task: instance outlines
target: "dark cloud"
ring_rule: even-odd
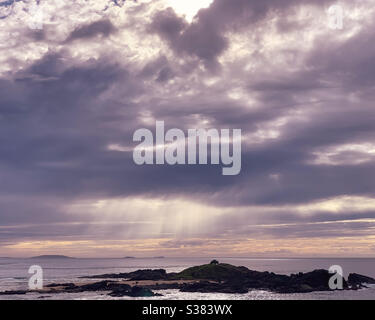
[[[80,26],[73,30],[68,37],[66,41],[68,42],[80,39],[89,39],[101,35],[99,36],[107,37],[117,31],[115,27],[110,20],[106,19],[102,20],[96,21],[86,25]]]
[[[218,66],[217,58],[228,48],[229,42],[227,36],[227,32],[237,32],[246,28],[250,28],[267,17],[268,14],[277,15],[281,16],[287,12],[291,7],[306,4],[316,4],[321,7],[334,1],[330,0],[322,0],[318,2],[309,0],[304,1],[290,0],[277,1],[273,0],[260,1],[254,0],[236,0],[232,1],[220,0],[215,0],[208,9],[201,9],[191,24],[187,24],[183,18],[177,16],[175,12],[170,8],[158,13],[153,17],[153,21],[150,26],[150,32],[156,32],[163,38],[167,40],[172,49],[178,54],[187,54],[199,58],[205,65],[209,69],[216,69]]]
[[[293,58],[285,62],[282,58],[285,52],[273,52],[273,58],[281,62],[273,67],[260,47],[238,62],[224,62],[220,74],[211,72],[219,69],[219,58],[229,49],[232,36],[250,30],[254,38],[262,38],[267,17],[277,17],[276,36],[288,34],[298,29],[299,21],[283,20],[285,15],[306,4],[313,5],[322,10],[333,1],[244,1],[215,0],[209,8],[200,11],[190,24],[171,9],[160,11],[141,22],[144,27],[134,26],[142,39],[141,43],[126,41],[127,46],[136,48],[136,53],[117,57],[108,48],[95,52],[96,58],[87,58],[69,50],[72,41],[79,39],[94,41],[96,36],[107,37],[121,32],[107,18],[78,26],[68,37],[63,48],[52,49],[39,59],[24,62],[24,67],[3,73],[0,79],[0,181],[2,230],[0,234],[1,241],[12,239],[43,238],[86,235],[105,238],[109,229],[114,237],[129,236],[142,238],[146,222],[130,226],[124,221],[115,225],[90,227],[90,215],[67,214],[65,204],[86,200],[94,201],[103,198],[155,197],[167,200],[186,199],[224,209],[233,208],[226,217],[215,219],[212,229],[201,231],[202,235],[236,236],[311,237],[365,236],[371,234],[373,223],[357,220],[375,218],[372,209],[357,212],[345,209],[338,213],[315,211],[306,217],[293,210],[293,206],[341,196],[358,196],[373,198],[375,194],[375,164],[369,152],[365,161],[356,163],[354,159],[362,157],[363,151],[347,151],[331,155],[337,165],[316,162],[316,152],[326,153],[334,146],[371,143],[375,139],[373,98],[374,74],[374,29],[371,23],[350,37],[337,39],[333,34],[317,34],[309,49],[302,45],[286,51]],[[186,130],[201,120],[216,128],[242,128],[244,136],[241,175],[223,178],[220,166],[136,166],[132,159],[132,135],[135,130],[144,127],[154,130],[153,119],[165,121],[167,128],[177,127]],[[165,248],[198,247],[203,243],[199,240],[177,240],[162,244]],[[148,42],[150,33],[158,35],[172,50],[158,49],[160,43]],[[45,41],[45,32],[30,32],[25,37],[39,43]],[[238,90],[245,96],[234,100],[229,93]],[[275,209],[264,215],[255,210],[264,207]],[[108,145],[123,146],[123,151],[109,150]],[[117,45],[125,50],[124,38],[119,37]],[[262,67],[245,68],[248,63],[259,63]],[[163,234],[173,234],[173,228],[166,226]],[[219,75],[220,80],[210,83],[211,77]],[[290,213],[283,209],[284,205],[291,206]],[[40,231],[34,224],[44,224]],[[199,60],[206,68],[198,68]],[[312,32],[305,25],[304,32]],[[152,121],[144,121],[148,116]]]
[[[148,63],[146,65],[142,70],[139,75],[142,78],[153,78],[155,81],[160,82],[164,82],[172,79],[175,77],[175,73],[165,56],[161,56],[156,59],[155,60]]]
[[[189,55],[197,57],[203,61],[207,67],[211,68],[216,66],[217,62],[216,59],[227,47],[228,43],[226,39],[215,31],[213,28],[198,23],[194,23],[189,26],[184,19],[177,16],[173,10],[170,8],[156,14],[150,27],[151,32],[156,32],[163,38],[167,40],[169,44],[177,54],[184,55]]]

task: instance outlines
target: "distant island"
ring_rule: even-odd
[[[132,256],[126,256],[121,259],[163,259],[166,257],[162,256],[146,257],[139,257],[139,258]]]
[[[242,266],[238,267],[228,264],[220,263],[216,260],[212,260],[210,264],[191,267],[177,273],[168,273],[163,269],[152,270],[148,269],[124,273],[108,274],[80,277],[88,280],[87,282],[71,283],[53,283],[46,285],[44,289],[32,292],[46,294],[92,292],[108,292],[109,296],[118,297],[128,296],[133,297],[149,297],[162,294],[151,291],[153,290],[177,289],[183,292],[218,293],[244,294],[252,290],[265,290],[277,293],[304,293],[318,291],[332,291],[329,286],[329,281],[332,275],[326,270],[321,269],[305,273],[286,275],[251,270]],[[366,288],[366,284],[375,284],[375,279],[355,273],[350,273],[347,279],[343,279],[343,290],[354,290]],[[33,291],[26,290],[0,291],[0,295],[12,295],[26,294]]]
[[[39,255],[41,256],[36,256],[29,258],[32,259],[76,259],[73,257],[66,256],[62,255]]]
[[[76,257],[72,257],[63,255],[41,255],[37,256],[30,257],[27,259],[77,259]],[[133,256],[124,256],[126,257],[114,258],[112,259],[163,259],[166,257],[162,256],[146,257],[138,257],[140,258]],[[82,259],[84,259],[83,257]]]

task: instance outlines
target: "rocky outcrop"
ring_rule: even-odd
[[[49,284],[44,287],[49,288],[64,287],[74,287],[77,286],[73,283],[62,283],[60,284],[54,283],[50,284]]]
[[[138,281],[143,280],[166,280],[168,277],[165,269],[157,269],[155,270],[138,270],[129,274],[129,279],[132,280]]]
[[[80,278],[102,279],[124,279],[137,281],[144,280],[166,280],[168,277],[166,270],[162,269],[156,269],[152,270],[150,269],[146,269],[144,270],[138,270],[133,272],[125,273],[111,274],[107,274],[95,275],[86,277],[82,277]]]
[[[0,296],[3,295],[23,295],[27,293],[29,291],[23,290],[10,290],[6,291],[0,292]]]
[[[158,285],[155,284],[144,286],[152,290],[175,289],[179,289],[185,292],[197,292],[238,293],[244,293],[256,289],[261,289],[279,293],[301,293],[317,291],[330,291],[329,284],[329,280],[332,275],[326,270],[315,270],[311,272],[288,275],[282,275],[269,272],[264,272],[254,271],[242,266],[239,267],[228,264],[216,263],[214,263],[188,268],[178,273],[166,273],[164,269],[150,270],[139,270],[134,272],[112,275],[100,275],[94,277],[122,278],[134,280],[169,280],[188,281],[197,280],[196,282],[190,283],[166,283]],[[365,283],[374,283],[375,279],[357,274],[350,274],[348,282],[343,278],[343,289],[355,289],[361,286]]]
[[[327,270],[314,270],[314,271],[306,273],[292,274],[284,283],[279,286],[275,288],[275,291],[281,293],[299,293],[317,291],[330,291],[329,285],[329,281],[332,276]],[[343,278],[343,289],[348,289],[347,282]]]
[[[180,290],[185,291],[191,291],[198,290],[198,292],[214,292],[237,293],[242,293],[252,289],[262,289],[280,293],[299,292],[322,291],[331,290],[328,286],[330,275],[327,270],[317,270],[307,273],[301,273],[289,276],[285,275],[279,275],[274,273],[253,271],[243,267],[238,267],[227,264],[208,264],[189,268],[177,274],[170,275],[169,278],[190,280],[194,279],[211,280],[211,282],[204,281],[197,283],[187,285]],[[345,288],[347,287],[345,281]]]
[[[369,277],[354,273],[350,273],[348,277],[348,284],[351,286],[355,287],[360,286],[360,287],[364,285],[365,284],[375,284],[375,279]]]
[[[61,292],[70,293],[90,292],[111,291],[108,295],[115,297],[129,296],[132,297],[149,297],[159,295],[152,292],[149,288],[145,288],[137,286],[131,286],[127,284],[121,283],[114,281],[110,281],[106,280],[102,281],[83,285],[76,285],[72,283],[65,283],[61,284],[55,283],[47,285],[46,288],[50,288],[54,291],[48,291],[50,292],[57,293]]]
[[[130,273],[110,274],[92,276],[88,278],[106,278],[107,280],[86,284],[77,285],[73,283],[51,284],[46,286],[40,293],[58,293],[63,292],[76,293],[90,291],[108,291],[110,296],[117,297],[129,296],[134,297],[150,297],[156,295],[152,290],[178,289],[185,292],[220,293],[245,293],[250,290],[261,289],[279,293],[301,293],[317,291],[329,291],[329,281],[332,276],[327,270],[315,270],[311,272],[287,275],[283,275],[267,272],[252,271],[245,267],[240,267],[215,262],[209,264],[188,268],[178,273],[166,273],[165,269],[147,270],[138,270]],[[343,280],[343,290],[363,288],[364,284],[375,284],[375,279],[353,273],[349,275],[348,281]],[[29,291],[0,291],[0,295],[8,294],[25,294]],[[107,279],[122,279],[126,281],[116,281]],[[146,280],[142,286],[137,283]]]
[[[197,266],[186,269],[179,273],[173,274],[169,274],[168,279],[195,280],[212,280],[220,282],[224,280],[232,280],[241,278],[245,278],[248,274],[250,270],[245,267],[237,267],[232,265],[226,264],[207,264],[205,265]]]
[[[115,290],[108,294],[113,297],[121,297],[125,296],[136,297],[145,297],[160,296],[160,294],[156,294],[149,289],[143,287],[135,286],[128,289],[120,288]]]
[[[230,265],[221,264],[216,266],[208,265],[190,268],[177,275],[178,278],[199,278],[203,277],[207,280],[213,280],[218,281],[214,283],[207,281],[185,285],[180,291],[198,292],[244,293],[254,289],[261,289],[279,293],[300,293],[316,291],[329,291],[329,280],[332,275],[326,270],[317,270],[306,273],[293,274],[289,276],[276,274],[267,272],[260,272],[248,270],[247,268],[230,266]],[[344,279],[343,284],[344,289],[348,289],[347,283]]]

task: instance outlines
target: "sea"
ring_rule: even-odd
[[[88,282],[82,276],[135,271],[139,269],[157,269],[162,268],[169,272],[179,272],[188,267],[209,263],[211,259],[215,259],[222,263],[227,263],[238,266],[244,266],[252,270],[265,271],[288,275],[294,273],[311,271],[315,269],[328,269],[334,265],[339,265],[343,269],[345,278],[351,273],[357,273],[375,278],[375,258],[296,258],[292,259],[280,258],[232,258],[228,257],[196,258],[183,257],[179,258],[160,257],[156,258],[126,258],[122,259],[96,258],[76,258],[72,259],[52,258],[29,259],[19,258],[0,258],[0,291],[13,290],[27,290],[29,279],[32,275],[28,273],[30,266],[37,265],[42,268],[44,285],[51,283],[65,283],[70,282],[79,283]],[[154,291],[163,295],[146,299],[169,300],[309,300],[375,300],[375,285],[368,285],[368,288],[352,291],[321,292],[290,294],[279,294],[261,290],[252,290],[245,294],[197,293],[187,293],[176,290],[166,290]],[[107,292],[87,292],[83,293],[67,293],[51,294],[29,293],[22,295],[0,295],[0,300],[17,300],[21,299],[34,300],[88,300],[145,299],[143,298],[131,298],[127,297],[117,298],[110,297]]]

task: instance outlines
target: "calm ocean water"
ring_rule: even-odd
[[[170,272],[178,272],[188,267],[208,263],[212,258],[157,258],[149,259],[145,258],[129,259],[24,259],[0,258],[0,291],[8,290],[27,289],[29,275],[28,270],[31,265],[38,265],[43,268],[45,284],[56,282],[81,282],[86,280],[79,279],[80,276],[134,271],[138,269],[163,268]],[[221,262],[228,263],[239,266],[245,266],[252,270],[267,271],[283,274],[287,274],[310,271],[320,268],[327,269],[333,265],[339,265],[343,268],[345,277],[352,272],[370,276],[375,278],[375,259],[364,259],[360,258],[348,259],[337,258],[333,259],[263,259],[241,258],[223,258],[211,257],[217,259]],[[368,299],[375,300],[375,285],[369,288],[356,291],[319,292],[302,294],[276,294],[264,291],[255,290],[245,294],[216,294],[182,293],[177,290],[169,290],[159,291],[164,295],[161,297],[155,297],[155,299],[246,299],[250,300],[277,299]],[[90,293],[45,295],[33,294],[14,296],[0,296],[0,299],[114,299],[103,293]]]

